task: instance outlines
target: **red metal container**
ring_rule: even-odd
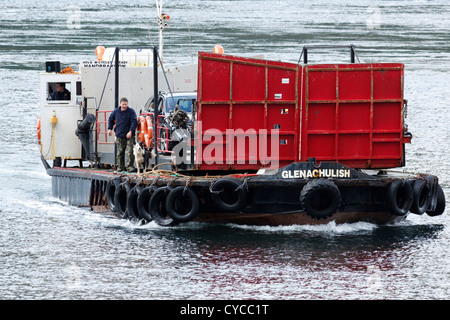
[[[368,64],[312,65],[302,66],[296,64],[200,52],[199,57],[197,129],[197,169],[249,170],[276,164],[280,167],[296,161],[307,161],[310,157],[319,161],[335,161],[354,168],[388,168],[404,166],[404,143],[409,142],[404,135],[403,64]]]

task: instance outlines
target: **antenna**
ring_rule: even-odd
[[[170,18],[170,16],[166,14],[162,13],[162,6],[163,8],[162,0],[155,0],[158,18],[159,30],[159,54],[161,59],[163,55],[163,38],[162,34],[163,28],[167,26],[167,22]]]

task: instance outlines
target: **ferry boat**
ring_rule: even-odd
[[[412,139],[405,122],[407,103],[404,97],[404,65],[397,63],[355,63],[354,46],[350,46],[350,64],[308,64],[308,53],[318,47],[304,47],[298,64],[224,54],[220,45],[211,52],[198,52],[198,64],[165,68],[156,47],[142,48],[96,48],[96,60],[81,62],[77,72],[70,67],[61,70],[61,62],[49,61],[40,78],[40,112],[37,129],[43,165],[52,179],[53,196],[77,206],[86,206],[97,212],[111,214],[140,223],[154,222],[162,226],[172,226],[190,221],[263,225],[347,223],[363,221],[379,224],[393,223],[404,220],[410,213],[433,216],[441,215],[445,209],[445,197],[437,177],[433,174],[404,172],[401,168],[405,166],[405,147]],[[114,137],[107,135],[108,116],[124,95],[139,116],[136,140],[148,154],[155,154],[148,168],[140,167],[138,172],[116,172]],[[63,87],[66,91],[64,100],[54,100],[55,93]],[[169,16],[160,13],[160,21],[164,22]]]

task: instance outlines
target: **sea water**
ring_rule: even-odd
[[[410,215],[406,221],[388,227],[362,223],[338,225],[266,227],[189,223],[173,228],[164,228],[152,223],[143,226],[93,213],[87,208],[72,207],[52,197],[51,181],[42,164],[36,134],[36,125],[39,112],[39,74],[44,71],[46,61],[59,61],[76,69],[80,61],[95,59],[95,46],[146,46],[158,44],[155,3],[151,1],[0,1],[0,198],[0,299],[149,299],[153,300],[224,299],[310,300],[315,299],[446,299],[450,298],[449,209],[440,217]],[[268,59],[298,63],[303,45],[354,45],[359,62],[392,62],[405,64],[405,97],[408,101],[407,125],[414,138],[406,147],[407,161],[404,170],[436,174],[448,200],[450,193],[449,129],[450,125],[450,10],[447,0],[356,1],[298,1],[294,0],[278,1],[263,0],[221,1],[205,0],[173,1],[165,0],[163,11],[171,17],[164,33],[163,59],[167,65],[196,63],[198,51],[211,51],[216,44],[221,44],[227,54],[250,56],[263,55]],[[350,55],[347,50],[329,49],[309,52],[309,63],[349,63]]]

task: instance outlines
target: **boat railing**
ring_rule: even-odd
[[[173,153],[173,151],[169,150],[169,144],[172,140],[170,138],[170,129],[166,121],[166,116],[164,115],[158,115],[157,129],[157,133],[158,149],[157,149],[160,154],[161,152],[168,153]]]
[[[160,153],[173,153],[173,151],[169,150],[169,144],[172,140],[170,138],[170,129],[168,125],[167,126],[166,116],[164,115],[158,115],[157,118],[158,119],[157,126],[156,138],[157,140],[157,152]],[[140,113],[140,116],[149,116],[152,120],[152,124],[154,120],[154,113],[152,112],[148,112],[146,113]]]
[[[107,145],[114,144],[114,141],[108,141],[108,129],[107,131],[108,124],[108,120],[109,116],[112,111],[113,110],[99,110],[95,113],[97,113],[96,117],[97,121],[96,125],[97,127],[97,143],[101,145],[102,144]]]

